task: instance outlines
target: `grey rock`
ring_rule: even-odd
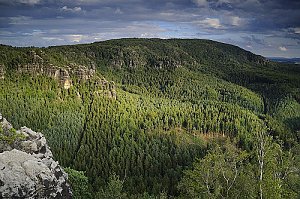
[[[0,126],[2,126],[2,129],[5,131],[7,131],[11,129],[12,127],[12,125],[4,118],[2,118],[1,125]]]
[[[41,133],[35,132],[26,127],[22,127],[20,131],[16,131],[17,134],[22,135],[22,139],[17,139],[12,143],[5,143],[5,141],[0,141],[0,198],[72,198],[72,193],[67,180],[67,175],[59,164],[53,160],[52,152],[47,144],[46,139]],[[3,117],[1,123],[3,133],[7,135],[12,127],[10,123]]]

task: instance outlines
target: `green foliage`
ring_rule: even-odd
[[[281,198],[281,180],[277,173],[280,172],[280,165],[278,161],[282,151],[280,145],[276,143],[272,142],[272,137],[268,136],[265,132],[256,132],[256,141],[254,147],[254,151],[257,162],[257,175],[259,179],[258,181],[260,198]]]
[[[73,197],[75,199],[87,199],[92,198],[92,193],[91,195],[88,179],[82,171],[77,171],[73,169],[69,168],[64,168],[64,169],[68,174],[68,179],[72,189]]]
[[[200,192],[207,189],[205,181],[194,182],[191,178],[203,178],[205,173],[197,173],[197,169],[210,173],[210,189],[199,197],[221,197],[258,198],[260,183],[266,197],[293,198],[299,197],[299,170],[296,159],[296,147],[299,142],[300,84],[299,78],[300,70],[299,66],[272,63],[261,57],[234,46],[206,40],[121,39],[83,45],[63,46],[44,48],[16,48],[0,45],[0,63],[5,66],[5,79],[0,81],[0,112],[18,128],[25,125],[45,135],[55,157],[63,166],[85,171],[94,192],[98,192],[98,196],[104,197],[124,197],[133,198],[166,198],[181,195],[177,187],[179,181],[182,195],[186,197],[195,197]],[[96,75],[117,83],[117,99],[114,100],[96,91],[94,78],[78,84],[76,78],[72,75],[74,85],[68,90],[63,90],[57,80],[45,76],[17,72],[22,67],[42,65],[47,68],[51,64],[62,67],[77,65],[85,65],[88,69],[96,67]],[[269,133],[268,142],[263,182],[258,182],[258,141],[256,132]],[[82,173],[66,169],[74,176],[75,184],[86,184],[87,180]],[[228,140],[234,141],[234,145],[227,141],[224,146],[211,144],[213,140]],[[32,55],[32,50],[43,59],[43,63],[35,64]],[[275,175],[284,175],[285,168],[294,168],[284,179]],[[78,197],[88,189],[81,190],[78,186]],[[234,184],[229,183],[235,177]],[[239,171],[236,177],[235,168]]]
[[[2,128],[2,126],[0,126],[0,141],[3,141],[9,144],[10,145],[14,143],[14,142],[18,140],[22,140],[26,138],[25,137],[23,134],[19,133],[18,134],[14,128],[11,128],[8,130],[7,131]]]
[[[292,148],[291,151],[285,152],[285,164],[283,164],[284,177],[283,190],[284,188],[283,194],[283,198],[299,198],[300,192],[300,145],[298,144]]]
[[[261,198],[293,198],[297,195],[297,191],[293,190],[289,185],[294,182],[299,180],[298,167],[298,163],[295,159],[297,152],[288,151],[284,151],[281,144],[277,143],[274,139],[265,132],[257,132],[255,136],[256,136],[256,140],[253,151],[254,159],[253,159],[256,163],[253,162],[255,167],[254,172],[257,177],[258,191]],[[289,179],[291,180],[289,183]]]
[[[100,199],[121,199],[126,198],[126,194],[124,193],[123,192],[123,188],[124,180],[120,180],[119,178],[120,177],[115,174],[111,174],[108,180],[108,182],[107,186],[103,189],[96,193],[95,198]]]
[[[235,198],[241,196],[236,185],[240,183],[239,181],[242,169],[241,170],[242,163],[247,157],[247,153],[240,151],[233,145],[232,145],[228,139],[223,146],[217,145],[213,147],[203,159],[199,159],[193,166],[193,170],[187,170],[184,177],[179,185],[183,198]]]
[[[287,127],[292,129],[293,130],[300,130],[300,105],[296,100],[289,96],[280,101],[277,105],[276,103],[276,108],[272,114],[276,119],[284,123]]]
[[[300,179],[298,170],[299,164],[295,159],[295,155],[290,152],[283,152],[279,144],[275,143],[272,138],[264,133],[258,133],[257,141],[255,143],[254,155],[238,149],[227,140],[223,145],[215,145],[202,160],[200,159],[195,162],[192,170],[186,170],[182,179],[179,184],[182,198],[279,198],[295,198],[299,196],[296,188]]]

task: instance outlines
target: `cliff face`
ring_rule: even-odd
[[[24,64],[19,64],[18,67],[18,72],[21,73],[25,73],[35,75],[44,75],[57,79],[60,83],[65,89],[69,89],[72,85],[72,81],[70,76],[73,75],[78,78],[79,81],[87,80],[93,76],[95,72],[95,69],[87,69],[87,67],[73,64],[69,65],[71,66],[60,67],[56,66],[45,61],[44,60],[41,56],[37,55],[35,51],[30,51],[27,56],[28,56],[28,63]]]
[[[115,99],[117,98],[117,94],[115,88],[115,83],[113,81],[109,82],[106,79],[102,78],[103,79],[99,78],[96,78],[95,82],[96,86],[95,84],[96,89],[95,93],[98,95],[103,94],[108,97]]]
[[[45,137],[41,133],[35,132],[26,127],[22,127],[20,130],[16,131],[8,121],[0,115],[0,198],[68,198],[72,198],[72,193],[69,185],[67,181],[67,175],[59,164],[53,160],[52,152],[47,144]]]
[[[95,75],[96,71],[96,66],[93,64],[89,67],[72,63],[63,67],[59,67],[49,63],[46,61],[39,55],[34,51],[30,51],[27,55],[28,62],[24,64],[19,64],[17,69],[19,73],[24,73],[34,75],[45,75],[52,78],[56,79],[59,83],[64,89],[68,89],[72,87],[75,82],[74,81],[78,83],[82,83],[88,81],[92,79],[96,81],[97,86],[103,93],[112,98],[116,99],[116,93],[115,86],[114,82],[109,82],[103,78],[101,79]],[[4,79],[4,66],[0,65],[0,78]],[[38,54],[45,55],[42,51]]]

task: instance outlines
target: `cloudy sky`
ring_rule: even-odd
[[[300,57],[300,0],[0,0],[0,43],[16,46],[42,46],[87,43],[115,38],[134,37],[147,38],[151,37],[168,38],[201,38],[214,40],[237,45],[252,52],[266,56],[295,57]]]

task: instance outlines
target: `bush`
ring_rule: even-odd
[[[85,175],[83,171],[77,171],[73,169],[69,168],[65,168],[64,170],[68,173],[68,179],[72,189],[74,199],[87,199],[92,198],[91,191],[90,193],[90,188],[89,184],[88,179]]]

